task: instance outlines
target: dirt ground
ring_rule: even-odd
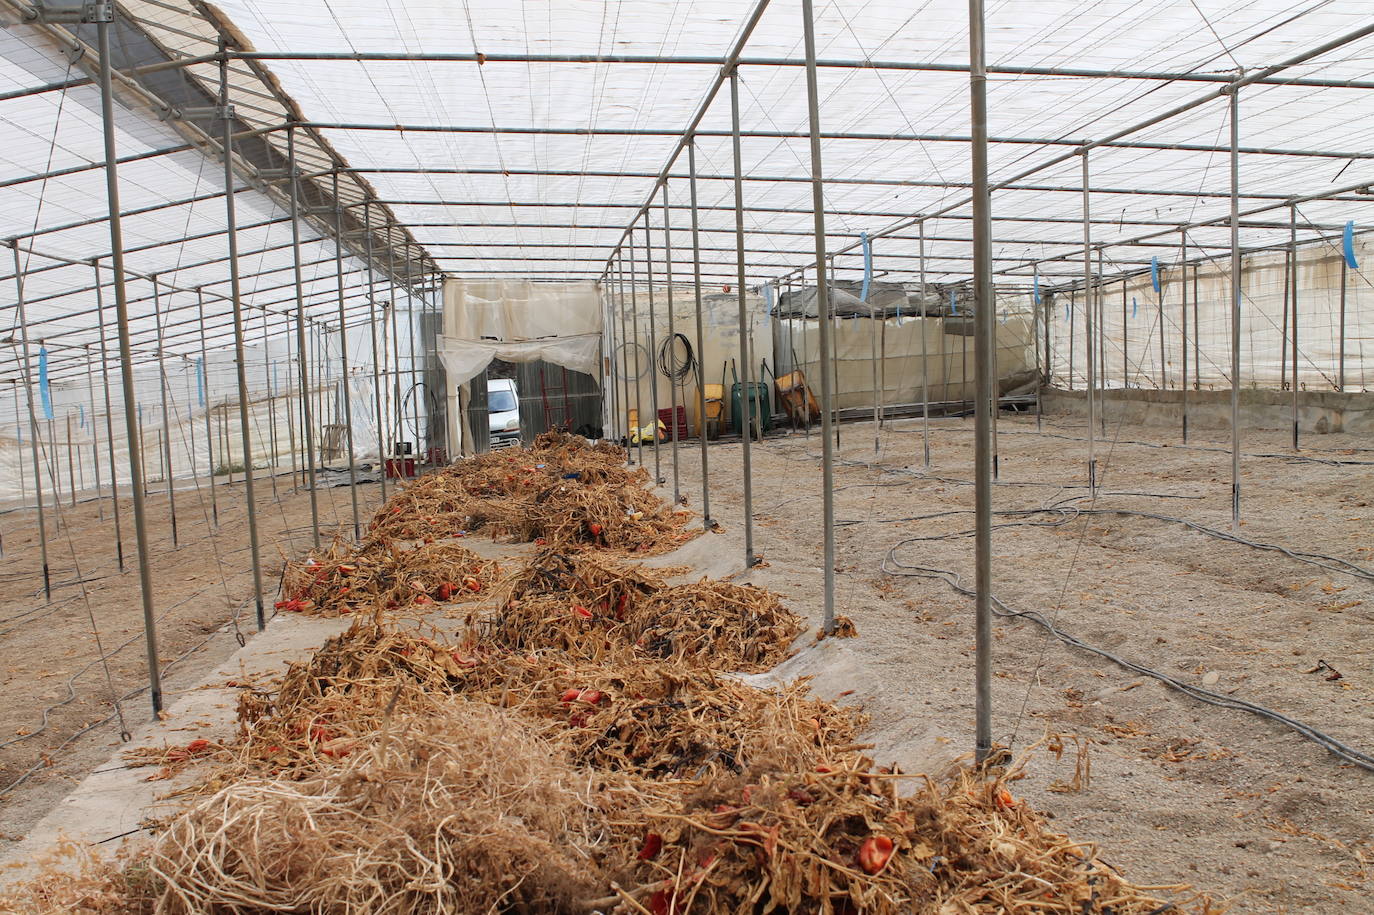
[[[1205,535],[1173,522],[1108,515],[1060,516],[1058,526],[1031,526],[1053,516],[996,516],[994,594],[1014,610],[1038,610],[1069,634],[1172,677],[1270,707],[1364,751],[1374,753],[1374,505],[1374,451],[1349,451],[1372,444],[1343,436],[1310,436],[1304,457],[1369,463],[1354,466],[1291,460],[1280,433],[1247,433],[1243,450],[1279,456],[1243,460],[1243,538],[1352,561],[1367,571],[1363,578]],[[1245,711],[1203,704],[1155,680],[1049,638],[1031,622],[1001,619],[995,623],[993,739],[1021,755],[1049,734],[1063,735],[1063,759],[1043,747],[1034,751],[1020,790],[1077,840],[1099,843],[1107,860],[1141,883],[1188,884],[1230,901],[1235,912],[1368,912],[1374,884],[1374,774],[1345,762],[1291,730]],[[813,675],[817,692],[862,703],[873,716],[877,761],[898,761],[909,771],[932,771],[973,748],[973,602],[938,579],[885,575],[881,566],[890,549],[900,563],[950,570],[973,584],[972,419],[941,419],[931,423],[932,469],[923,471],[920,420],[888,423],[875,460],[871,424],[843,426],[836,477],[837,609],[857,622],[859,639],[823,642],[780,666],[776,676]],[[1071,499],[1082,508],[1137,510],[1230,529],[1230,460],[1223,431],[1196,433],[1187,449],[1169,429],[1112,426],[1097,447],[1102,490],[1094,504],[1086,498],[1086,425],[1076,417],[1048,418],[1040,435],[1033,417],[1000,419],[1000,481],[994,493],[996,510],[1034,509]],[[754,446],[755,548],[768,562],[748,579],[778,591],[815,623],[821,616],[820,440],[815,432]],[[710,549],[743,551],[739,445],[711,449],[712,512],[728,529]],[[698,452],[681,450],[682,488],[694,507],[700,505]],[[1074,791],[1075,741],[1088,745],[1091,781]],[[671,482],[667,445],[660,455]]]
[[[1169,520],[1065,511],[996,517],[994,591],[1012,610],[1036,610],[1079,639],[1189,684],[1267,706],[1366,752],[1374,751],[1374,660],[1368,634],[1374,616],[1373,453],[1349,436],[1312,436],[1300,462],[1286,455],[1281,433],[1247,433],[1244,460],[1243,538],[1354,562],[1363,575],[1216,538]],[[1283,726],[1240,709],[1204,704],[1143,674],[1057,642],[1026,620],[996,622],[993,739],[1031,757],[1017,791],[1138,883],[1191,884],[1246,912],[1369,912],[1374,777]],[[862,704],[872,716],[876,759],[914,771],[937,771],[971,750],[973,726],[973,603],[942,580],[886,574],[884,558],[972,577],[972,421],[942,418],[931,423],[932,468],[923,469],[920,420],[890,422],[875,458],[870,424],[845,425],[836,473],[837,609],[857,622],[859,638],[809,645],[767,677],[812,676],[818,693]],[[1169,429],[1115,426],[1097,447],[1102,488],[1095,502],[1087,499],[1085,425],[1074,417],[1048,418],[1039,434],[1033,416],[1000,420],[1001,478],[994,495],[999,512],[1068,506],[1147,512],[1230,529],[1229,458],[1221,432],[1198,432],[1187,449]],[[773,438],[752,449],[755,548],[767,563],[741,577],[776,590],[815,625],[822,618],[819,439],[816,433]],[[0,735],[39,725],[43,707],[66,698],[66,680],[94,658],[85,604],[67,588],[54,608],[43,608],[19,546],[25,531],[4,515],[8,588],[0,641],[5,672]],[[55,763],[0,800],[5,832],[20,833],[117,743],[117,728],[107,724],[59,751],[54,748],[83,724],[110,714],[103,674],[91,666],[76,681],[78,700],[54,710],[48,730],[0,750],[0,775],[7,785],[47,753]],[[200,644],[230,616],[212,551],[199,541],[170,552],[163,529],[157,570],[165,660]],[[740,570],[744,549],[740,445],[711,447],[712,513],[724,527],[659,560],[721,575]],[[92,582],[91,602],[107,646],[130,640],[113,662],[116,685],[132,690],[144,675],[138,596],[132,573]],[[286,493],[280,507],[263,495],[265,556],[304,546],[305,495]],[[222,520],[220,543],[230,595],[239,600],[250,594],[241,507]],[[111,575],[108,535],[89,506],[72,521],[85,576]],[[173,668],[172,682],[203,670],[234,647],[232,635],[220,634]],[[681,490],[694,510],[701,506],[699,452],[693,443],[680,451]],[[347,489],[327,490],[322,515],[329,525],[348,516]],[[1074,780],[1079,745],[1085,746],[1092,778]],[[147,716],[147,698],[131,697],[125,714]],[[1039,742],[1053,733],[1066,747],[1061,759]],[[205,536],[203,520],[185,524],[185,540]],[[670,448],[660,450],[663,475],[671,481]]]
[[[107,495],[103,505],[92,499],[47,510],[53,602],[44,601],[36,519],[33,510],[0,513],[4,544],[0,596],[0,853],[20,837],[95,766],[105,761],[119,744],[120,726],[111,701],[111,682],[130,726],[148,720],[152,713],[147,688],[147,662],[130,497],[120,500],[125,572],[119,572],[111,506]],[[256,629],[242,476],[231,485],[216,486],[219,526],[214,527],[208,490],[189,488],[175,492],[179,546],[173,549],[168,501],[165,491],[147,496],[154,591],[166,703],[238,647],[236,629],[249,638]],[[264,476],[255,480],[265,597],[270,614],[283,555],[305,551],[311,544],[309,498],[305,490],[293,491],[290,474],[272,480]],[[318,496],[322,537],[327,541],[342,524],[352,524],[348,488],[320,488]],[[379,486],[359,486],[360,510],[368,515],[381,498]],[[109,682],[97,643],[96,632],[108,658]]]

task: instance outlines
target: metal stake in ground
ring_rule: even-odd
[[[1188,366],[1189,362],[1188,343],[1188,300],[1186,246],[1186,233],[1180,231],[1180,287],[1182,311],[1180,325],[1182,349],[1181,407],[1182,413],[1182,441],[1185,445],[1188,441],[1189,404],[1188,399]]]
[[[200,365],[201,385],[205,393],[203,406],[206,435],[208,484],[213,522],[217,529],[219,525],[217,499],[215,481],[215,454],[211,413],[212,396],[209,383],[207,347],[204,326],[204,297],[202,288],[196,287],[200,332],[200,346],[201,360]]]
[[[650,385],[650,396],[652,417],[649,425],[654,435],[653,443],[654,473],[655,486],[663,485],[664,479],[661,472],[660,443],[662,435],[659,420],[658,380],[662,366],[658,365],[657,350],[656,312],[653,284],[653,264],[649,210],[645,210],[644,219],[645,267],[648,304],[648,337],[647,356],[650,367],[649,377]]]
[[[174,549],[179,548],[175,499],[173,484],[170,416],[168,406],[168,383],[165,367],[164,334],[157,276],[149,276],[153,294],[153,307],[158,347],[158,373],[161,397],[160,401],[163,430],[162,440],[166,489],[169,502],[170,528]]]
[[[753,392],[746,292],[742,159],[740,135],[739,79],[737,67],[730,72],[730,95],[731,101],[737,277],[739,345],[742,375],[741,406],[744,413],[741,418],[746,569],[756,564],[753,539],[751,441],[754,430],[755,397]]]
[[[29,367],[30,361],[30,348],[25,306],[24,277],[19,250],[19,243],[16,239],[11,242],[14,256],[17,315],[21,339],[24,383],[30,427],[30,444],[36,491],[36,503],[41,565],[46,599],[51,602],[51,588],[50,565],[47,551],[46,518],[43,504],[42,469],[38,443],[38,426],[33,399],[33,381]]]
[[[818,368],[821,384],[823,540],[823,564],[824,598],[822,630],[829,634],[835,632],[835,544],[834,521],[834,446],[831,434],[833,393],[830,368],[831,342],[829,315],[830,310],[826,268],[824,203],[815,43],[812,0],[802,0],[809,130],[810,169],[812,190],[813,226],[817,278],[818,344]]]
[[[928,469],[931,465],[931,457],[929,427],[929,385],[927,333],[929,325],[925,302],[927,293],[926,275],[924,219],[918,222],[919,235],[918,242],[919,257],[918,262],[919,278],[920,314],[919,326],[921,338],[922,378],[922,428],[923,464]]]
[[[98,509],[99,520],[103,522],[104,518],[104,504],[101,496],[102,484],[100,454],[100,444],[98,434],[98,426],[96,404],[93,387],[95,371],[91,361],[92,355],[88,344],[86,349],[87,359],[86,373],[88,384],[88,399],[90,414],[90,423],[95,492]]]
[[[978,762],[985,760],[991,751],[991,655],[992,649],[991,612],[992,416],[992,366],[989,356],[993,325],[992,248],[990,198],[987,155],[988,143],[984,49],[984,13],[982,0],[969,0],[970,89],[972,124],[972,157],[975,315],[976,362],[975,447],[975,478],[976,494],[975,517],[975,711],[976,723],[975,752]]]
[[[1230,134],[1231,144],[1230,167],[1231,208],[1230,215],[1231,267],[1231,415],[1232,437],[1231,461],[1232,481],[1232,532],[1239,534],[1241,489],[1240,472],[1240,457],[1241,437],[1239,419],[1240,366],[1240,332],[1241,260],[1239,234],[1239,85],[1235,85],[1230,93]]]
[[[370,204],[364,204],[364,225],[366,242],[368,310],[371,347],[374,402],[376,410],[378,461],[381,466],[380,483],[381,500],[384,504],[387,499],[387,487],[383,449],[383,442],[385,433],[382,382],[379,376],[379,368],[381,360],[378,344],[375,292],[375,272],[373,260],[373,238],[370,219]],[[450,443],[450,454],[452,454],[453,443]]]
[[[689,180],[693,255],[693,284],[695,311],[696,350],[698,363],[698,385],[699,430],[701,458],[702,498],[702,517],[704,529],[710,531],[715,525],[710,516],[709,493],[708,445],[705,388],[702,360],[705,354],[701,281],[697,186],[695,151],[695,137],[688,139]]]
[[[668,185],[665,180],[662,190],[664,254],[668,325],[665,337],[664,353],[676,353],[676,337],[670,225],[670,215],[668,203]],[[681,503],[679,463],[679,428],[677,416],[677,379],[663,367],[669,379],[670,397],[671,457],[673,477],[673,501],[675,506]]]
[[[1291,356],[1292,360],[1292,372],[1291,376],[1292,390],[1291,413],[1292,439],[1292,450],[1299,451],[1299,385],[1298,362],[1299,347],[1298,338],[1298,320],[1299,316],[1298,299],[1297,205],[1290,206],[1290,258],[1292,269],[1289,279],[1291,286],[1292,320]]]
[[[111,489],[111,500],[115,533],[115,539],[118,567],[121,572],[125,571],[117,465],[115,459],[115,443],[108,360],[103,303],[103,286],[100,280],[100,270],[98,260],[91,261],[96,282],[95,281],[96,302],[100,340],[101,368],[106,427],[107,447],[110,471]]]
[[[148,669],[151,706],[155,716],[163,709],[155,615],[153,606],[149,543],[147,535],[143,461],[140,449],[134,447],[138,432],[126,286],[115,138],[109,22],[99,22],[97,26],[104,154],[116,317],[129,463]]]
[[[308,346],[306,340],[303,285],[303,272],[300,245],[299,194],[299,177],[295,159],[294,128],[288,128],[288,163],[295,298],[296,307],[295,324],[298,358],[299,396],[301,400],[303,436],[305,442],[304,461],[310,505],[312,539],[315,550],[320,549],[319,518],[316,478],[317,455],[315,450],[314,423],[312,412]]]
[[[1096,385],[1096,361],[1094,355],[1094,307],[1090,211],[1089,150],[1085,147],[1082,152],[1082,198],[1084,257],[1084,290],[1085,336],[1087,371],[1088,479],[1090,495],[1096,496],[1096,462],[1095,457],[1096,411],[1095,393]],[[971,6],[976,0],[970,0]]]
[[[338,311],[340,326],[340,356],[343,409],[344,413],[352,516],[355,542],[361,539],[361,531],[357,485],[352,412],[351,385],[349,375],[346,316],[343,271],[343,217],[342,204],[338,194],[338,173],[335,172],[333,180],[335,232],[335,261],[337,285]]]
[[[642,431],[644,419],[642,408],[642,381],[644,376],[641,364],[638,328],[637,285],[634,250],[634,232],[630,231],[627,238],[630,272],[631,322],[635,369],[635,406],[636,420],[634,424],[636,444],[636,463],[643,467],[643,440]]]
[[[245,469],[245,493],[257,628],[261,631],[266,623],[256,512],[252,440],[249,413],[249,396],[244,358],[244,332],[238,260],[235,195],[226,193],[226,236],[228,247],[228,263],[230,276],[241,438]],[[233,111],[229,103],[227,57],[222,56],[219,64],[220,90],[217,113],[221,126],[221,141],[225,188],[232,188],[234,183],[232,152]]]

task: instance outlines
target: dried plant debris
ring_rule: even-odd
[[[483,640],[514,650],[555,650],[594,660],[613,656],[631,646],[639,655],[725,670],[756,672],[771,668],[791,654],[793,642],[803,628],[803,620],[782,606],[776,594],[753,586],[708,580],[676,586],[642,568],[627,570],[590,556],[545,552],[512,578],[498,612],[482,627]]]
[[[768,689],[747,685],[733,674],[767,670],[788,656],[804,623],[764,589],[711,580],[670,585],[675,570],[629,566],[604,554],[660,552],[682,541],[681,523],[623,463],[623,451],[550,434],[527,451],[487,454],[416,482],[379,511],[368,540],[354,550],[340,543],[286,567],[283,609],[354,617],[351,626],[275,680],[248,681],[240,688],[236,737],[131,752],[130,762],[161,767],[150,778],[184,774],[172,794],[182,806],[150,826],[154,837],[120,862],[80,856],[0,898],[0,912],[111,915],[246,915],[270,911],[338,915],[462,912],[645,915],[835,915],[1215,912],[1210,901],[1177,887],[1134,887],[1098,859],[1094,849],[1057,833],[1008,787],[1020,774],[966,769],[934,780],[873,766],[862,712],[813,697],[805,679]],[[546,540],[543,549],[509,576],[449,537],[480,527],[504,538]],[[468,600],[466,625],[453,637],[422,627],[427,603]]]
[[[627,467],[624,450],[609,444],[592,445],[578,436],[546,432],[529,449],[503,449],[460,461],[403,489],[377,512],[369,527],[370,537],[397,540],[442,540],[481,531],[503,541],[544,543],[562,550],[597,548],[647,555],[668,552],[698,533],[686,529],[687,514],[676,512],[649,490],[646,470]]]
[[[285,564],[282,583],[283,600],[277,602],[275,609],[325,616],[339,616],[362,611],[393,610],[436,603],[481,599],[496,585],[502,573],[498,562],[484,559],[460,544],[450,542],[432,543],[404,549],[390,541],[374,540],[354,551],[338,540],[327,551]]]

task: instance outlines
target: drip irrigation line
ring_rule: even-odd
[[[1298,463],[1314,463],[1335,466],[1374,466],[1374,461],[1364,460],[1344,460],[1289,453],[1242,452],[1242,458],[1253,458],[1276,459]],[[1175,444],[1159,443],[1136,440],[1121,440],[1119,444],[1127,444],[1157,449],[1170,450],[1174,449],[1212,452],[1230,454],[1230,448],[1187,444]],[[1002,434],[1031,435],[1074,441],[1087,441],[1086,438],[1059,433],[1043,432],[1028,430],[1003,430]],[[913,432],[917,430],[899,430],[906,432]]]
[[[1160,671],[1129,660],[1108,650],[1096,646],[1061,629],[1037,611],[1017,611],[994,595],[989,595],[994,614],[1001,618],[1027,620],[1044,629],[1047,635],[1072,648],[1096,655],[1135,673],[1153,679],[1198,701],[1214,706],[1247,712],[1289,728],[1301,736],[1322,746],[1335,755],[1367,771],[1374,772],[1374,757],[1302,722],[1262,705],[1229,696],[1186,683]],[[975,590],[964,585],[960,576],[951,570],[903,563],[894,554],[907,541],[903,540],[894,545],[883,558],[881,565],[882,572],[895,576],[927,578],[942,581],[961,594],[972,597]]]
[[[676,384],[680,385],[695,371],[700,375],[698,362],[692,345],[688,337],[681,333],[675,333],[665,336],[659,347],[658,354],[658,371]],[[678,343],[683,347],[684,359],[678,360]]]
[[[218,635],[228,631],[230,623],[226,623],[203,639],[163,665],[162,670],[166,672],[189,656],[203,648]],[[86,734],[108,724],[117,717],[112,713],[105,718],[85,726],[75,732],[51,750],[49,754],[56,754]],[[0,789],[0,799],[4,798],[34,775],[49,765],[46,761],[40,760],[7,785]],[[146,684],[130,690],[120,697],[120,702],[125,702],[147,691],[150,688]],[[238,603],[231,621],[236,624],[243,611],[251,602],[252,598]],[[23,740],[42,732],[37,731],[30,735],[24,735]],[[13,739],[0,747],[16,742]],[[71,699],[52,708],[67,704]],[[135,641],[141,637],[141,633],[134,637]]]

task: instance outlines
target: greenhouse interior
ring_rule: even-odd
[[[453,0],[0,0],[0,287],[0,558],[6,590],[0,601],[0,912],[111,915],[577,913],[581,915],[1364,912],[1374,894],[1374,221],[1374,124],[1358,114],[1374,82],[1374,12],[1362,0],[920,0]]]

